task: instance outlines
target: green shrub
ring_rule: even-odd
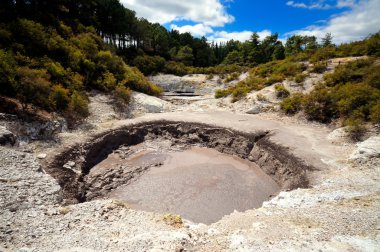
[[[223,90],[217,90],[216,94],[215,95],[216,98],[225,97],[229,95],[232,95],[232,101],[235,102],[239,100],[245,96],[245,95],[253,90],[260,90],[264,88],[267,84],[268,79],[257,77],[250,76],[246,79],[238,82],[236,85]]]
[[[84,95],[83,95],[78,92],[73,92],[73,95],[72,93],[70,101],[69,106],[69,111],[82,117],[85,117],[89,115],[88,102]]]
[[[302,108],[304,96],[302,93],[296,93],[289,97],[285,98],[280,104],[282,109],[288,114],[294,114],[301,110]]]
[[[164,69],[164,73],[169,74],[173,74],[179,76],[183,76],[187,74],[187,68],[183,63],[173,62],[175,61],[171,61],[166,63]]]
[[[304,82],[305,78],[306,80],[307,75],[305,74],[299,73],[301,74],[297,74],[294,78],[295,82],[300,83]]]
[[[45,64],[45,67],[50,75],[52,80],[57,82],[61,82],[62,83],[65,79],[66,75],[66,71],[65,70],[59,62],[53,62],[51,61]]]
[[[156,74],[163,71],[166,62],[164,58],[157,56],[152,56],[144,55],[142,56],[138,56],[133,60],[132,64],[138,68],[144,75],[147,75]]]
[[[367,73],[362,77],[364,77],[363,82],[375,88],[380,89],[380,65],[371,65],[373,66],[369,67]]]
[[[380,90],[374,88],[366,84],[347,84],[334,88],[331,96],[334,101],[341,116],[345,118],[349,118],[355,115],[361,115],[362,120],[367,120],[370,113],[371,105],[380,99]]]
[[[316,51],[310,58],[310,62],[314,63],[316,62],[325,61],[329,59],[334,58],[336,54],[336,48],[334,47],[328,46],[330,47],[321,48]]]
[[[124,86],[120,85],[116,87],[115,92],[116,97],[122,100],[125,104],[129,104],[129,103],[131,99],[132,91],[128,88],[127,88]]]
[[[69,95],[69,91],[61,86],[62,85],[54,85],[50,94],[50,99],[51,103],[55,110],[60,111],[64,111],[68,108],[70,101]]]
[[[230,94],[228,90],[224,90],[220,89],[218,90],[216,90],[215,94],[215,98],[219,98],[226,97]]]
[[[371,103],[370,113],[369,117],[372,122],[378,124],[380,124],[380,100],[377,100],[377,101],[372,104]]]
[[[357,83],[363,81],[363,78],[370,72],[368,71],[373,63],[373,60],[369,59],[364,59],[366,60],[359,60],[350,62],[346,64],[337,66],[334,72],[325,75],[324,78],[325,81],[328,86],[334,86],[342,83],[346,83],[350,82],[353,83]]]
[[[107,71],[101,75],[96,81],[95,83],[96,83],[95,87],[99,90],[106,91],[112,90],[116,87],[117,83],[117,79],[115,78],[113,74],[108,71]]]
[[[213,79],[214,78],[214,74],[210,73],[211,74],[207,75],[206,79],[209,80]]]
[[[314,63],[313,68],[312,66],[311,72],[316,73],[322,73],[326,71],[327,69],[327,62],[326,62],[320,61],[322,62],[318,62]]]
[[[1,49],[0,50],[0,94],[5,95],[14,95],[16,90],[15,84],[16,68],[16,63],[12,54]]]
[[[364,120],[361,118],[352,118],[345,121],[344,125],[347,126],[346,131],[347,132],[350,139],[354,141],[358,141],[362,140],[362,139],[365,134],[366,129],[364,125]]]
[[[226,79],[225,80],[226,83],[236,80],[239,78],[239,73],[235,72],[233,73],[228,75]]]
[[[293,62],[289,60],[278,60],[276,61],[268,62],[268,63],[260,65],[252,69],[249,74],[255,76],[257,76],[268,79],[268,85],[278,82],[280,82],[289,77],[293,77],[297,75],[302,73],[307,68],[304,64],[297,62]]]
[[[49,110],[51,109],[51,105],[49,100],[50,92],[51,88],[50,87],[49,76],[45,70],[41,70],[31,69],[28,67],[21,67],[17,69],[16,79],[17,87],[17,93],[16,97],[20,100],[24,109],[26,109],[29,104]]]
[[[161,95],[162,91],[162,89],[156,85],[155,85],[147,80],[145,76],[136,68],[134,67],[132,68],[125,65],[124,66],[125,71],[124,75],[124,79],[119,83],[122,85],[133,90],[145,93],[151,95],[157,96]]]
[[[266,96],[262,94],[257,94],[257,96],[256,96],[258,101],[267,101],[268,100]]]
[[[289,90],[288,90],[281,84],[276,84],[275,86],[276,96],[279,98],[285,98],[289,96],[290,94]]]
[[[314,90],[304,97],[303,101],[305,113],[308,119],[323,122],[329,122],[338,116],[338,113],[334,102],[331,97],[330,93],[327,87],[323,85],[318,85]]]

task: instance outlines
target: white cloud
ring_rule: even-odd
[[[239,41],[243,42],[248,40],[250,39],[252,34],[253,34],[253,31],[230,32],[222,31],[218,31],[213,34],[207,38],[209,41],[220,42],[225,42],[231,40]],[[267,30],[262,30],[264,31],[257,32],[260,38],[260,39],[264,39],[267,36],[271,35],[271,31]]]
[[[325,3],[325,0],[320,0],[316,1],[313,1],[308,4],[307,4],[303,2],[297,2],[299,3],[292,1],[288,1],[286,4],[286,5],[297,8],[312,9],[328,9],[333,8],[333,6]]]
[[[310,10],[314,9],[325,10],[335,8],[347,8],[347,7],[351,8],[355,6],[357,4],[358,0],[337,0],[336,3],[326,3],[326,0],[309,0],[307,3],[303,2],[287,1],[286,5],[297,8],[311,9]]]
[[[343,8],[348,7],[352,8],[353,7],[357,4],[357,1],[355,0],[339,0],[336,5],[339,8]]]
[[[179,31],[180,33],[184,33],[188,32],[197,37],[205,36],[213,32],[213,29],[209,26],[202,24],[191,25],[179,26],[172,24],[170,27],[175,30]]]
[[[121,0],[125,7],[129,8],[136,11],[137,16],[145,18],[152,22],[157,22],[161,24],[169,23],[175,21],[184,20],[191,21],[213,27],[221,27],[228,23],[234,22],[234,17],[228,14],[225,7],[220,0],[195,0],[189,1],[167,0]]]
[[[351,10],[347,11],[328,20],[326,24],[322,26],[310,26],[305,28],[305,29],[293,31],[287,34],[288,35],[296,34],[305,35],[313,35],[319,38],[324,37],[326,33],[330,32],[333,36],[335,44],[336,43],[348,42],[362,39],[372,33],[377,33],[380,29],[380,0],[361,0],[360,2],[352,6]],[[346,3],[351,1],[345,1]]]

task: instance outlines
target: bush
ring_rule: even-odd
[[[228,75],[226,79],[225,80],[226,83],[236,80],[239,78],[239,73],[235,72],[233,73]]]
[[[231,93],[227,90],[223,90],[219,89],[220,90],[216,90],[215,94],[215,98],[219,98],[226,97]]]
[[[380,100],[380,90],[374,88],[366,84],[347,84],[333,89],[331,96],[334,101],[341,116],[345,118],[350,118],[353,116],[358,117],[358,114],[364,120],[368,120],[371,108],[371,105]]]
[[[51,109],[51,105],[49,99],[50,92],[51,88],[50,87],[49,76],[45,70],[41,70],[31,69],[28,67],[21,67],[17,69],[16,82],[17,80],[17,97],[20,101],[25,110],[29,104],[49,110]]]
[[[364,122],[361,118],[358,118],[354,119],[350,119],[345,121],[345,126],[347,126],[346,131],[347,132],[350,139],[354,141],[358,141],[362,140],[362,139],[365,134],[365,130]]]
[[[322,85],[318,85],[313,91],[306,95],[303,101],[305,113],[308,119],[323,122],[330,122],[332,119],[337,117],[338,115],[335,104],[331,97],[330,93],[326,86]]]
[[[261,94],[257,94],[257,96],[256,96],[258,101],[267,101],[267,97],[265,95]]]
[[[183,76],[187,74],[187,67],[182,63],[175,62],[173,61],[169,61],[171,62],[167,62],[164,68],[164,73],[169,74],[173,74],[179,76]]]
[[[116,87],[117,83],[117,79],[115,78],[113,74],[108,71],[107,71],[101,75],[96,81],[95,83],[96,83],[95,87],[99,90],[106,91],[112,90]]]
[[[322,73],[326,71],[327,69],[327,62],[316,62],[318,63],[314,63],[313,68],[312,66],[311,72],[316,73]]]
[[[343,83],[347,83],[349,82],[354,83],[358,83],[362,81],[365,76],[369,73],[369,70],[372,64],[373,64],[373,60],[368,59],[370,60],[359,60],[347,63],[348,64],[337,66],[334,72],[325,75],[324,78],[325,81],[328,86],[334,86]]]
[[[85,117],[89,115],[88,104],[87,98],[78,92],[73,92],[73,95],[72,93],[69,106],[69,110],[72,114],[73,113],[82,117]]]
[[[276,96],[279,98],[285,98],[289,96],[290,94],[289,90],[288,90],[281,84],[276,84],[275,86]]]
[[[142,56],[138,56],[133,60],[132,64],[138,68],[144,75],[147,75],[156,74],[163,71],[166,62],[164,58],[157,56],[152,56],[144,55]]]
[[[283,100],[280,104],[282,109],[288,114],[294,114],[301,110],[302,108],[302,107],[304,96],[302,93],[296,93],[291,96],[293,97],[288,97]]]
[[[206,79],[208,80],[212,80],[214,78],[214,74],[210,73],[212,74],[207,75]]]
[[[52,105],[55,110],[60,111],[64,111],[68,108],[70,101],[69,95],[69,91],[61,86],[62,85],[55,85],[57,86],[53,86],[50,96],[50,100]]]
[[[370,115],[369,117],[372,122],[378,124],[380,124],[380,100],[377,101],[372,104],[370,105],[372,105],[370,109]]]
[[[115,92],[116,97],[123,101],[124,104],[129,104],[129,103],[131,99],[132,91],[128,88],[125,87],[121,85],[120,85],[116,87]]]
[[[124,78],[120,83],[122,85],[133,90],[145,93],[151,95],[157,96],[161,95],[162,91],[162,89],[156,85],[155,85],[147,80],[145,76],[136,68],[132,68],[125,65],[125,69]]]
[[[321,48],[316,51],[310,58],[310,62],[314,63],[316,62],[325,61],[329,59],[334,58],[336,54],[336,50],[335,47],[334,47],[328,46],[330,47]]]
[[[14,95],[16,90],[15,89],[15,85],[16,67],[16,63],[14,59],[12,54],[1,49],[0,50],[0,94],[5,95]]]
[[[305,74],[299,73],[301,74],[297,74],[294,78],[295,82],[300,83],[304,82],[305,78],[306,80],[307,75]]]
[[[57,82],[61,82],[62,83],[65,79],[66,75],[66,71],[65,70],[59,62],[53,62],[51,61],[47,63],[46,62],[45,67],[50,75],[52,80]]]

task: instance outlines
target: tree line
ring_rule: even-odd
[[[12,0],[3,0],[0,4],[0,20],[4,22],[11,21],[16,17],[30,19],[45,25],[52,25],[57,24],[61,21],[72,27],[78,27],[80,23],[85,26],[92,26],[105,42],[116,47],[119,54],[128,62],[132,64],[136,57],[145,55],[162,57],[166,61],[180,62],[188,66],[201,67],[215,66],[222,63],[227,64],[235,63],[248,66],[263,63],[277,59],[282,59],[289,55],[301,52],[311,52],[320,47],[332,46],[331,35],[328,34],[322,44],[317,44],[317,38],[313,36],[293,36],[288,39],[285,45],[278,39],[278,33],[274,34],[260,40],[258,33],[253,33],[249,41],[241,42],[232,40],[222,43],[209,42],[205,37],[197,38],[188,33],[180,33],[176,30],[169,31],[159,23],[152,23],[145,19],[137,17],[134,11],[124,7],[119,0]]]

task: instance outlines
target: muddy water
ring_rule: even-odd
[[[163,213],[172,213],[179,214],[184,218],[196,222],[201,222],[207,224],[215,222],[235,210],[242,211],[258,207],[272,195],[279,191],[279,186],[257,166],[248,161],[220,153],[212,149],[194,147],[185,151],[164,154],[156,152],[147,152],[124,161],[139,164],[153,160],[162,160],[162,166],[153,167],[137,180],[132,182],[128,185],[120,186],[110,193],[107,197],[126,201],[132,208]]]

